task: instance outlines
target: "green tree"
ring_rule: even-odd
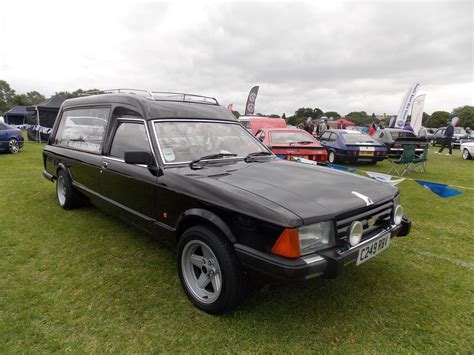
[[[430,115],[425,112],[423,112],[422,123],[423,126],[426,127],[427,127],[427,125],[430,119]]]
[[[457,115],[460,119],[460,121],[459,125],[465,127],[469,127],[474,128],[474,107],[466,105],[461,107],[456,108],[453,110],[453,114]]]
[[[427,122],[427,127],[436,128],[443,127],[441,126],[446,126],[446,122],[450,119],[450,113],[445,111],[436,111],[434,112],[433,112],[430,118]]]
[[[45,101],[45,97],[43,95],[36,91],[32,91],[25,94],[22,94],[16,95],[12,98],[12,102],[14,105],[18,105],[27,106],[34,105],[42,102]]]
[[[340,114],[334,111],[327,111],[329,112],[325,112],[324,115],[325,116],[329,118],[332,117],[335,119],[337,119],[341,117]]]
[[[14,105],[12,101],[14,96],[15,96],[15,90],[13,90],[7,82],[3,80],[0,80],[0,115],[3,115],[7,111]]]
[[[361,111],[357,112],[351,112],[346,115],[346,119],[353,122],[357,125],[366,125],[372,122],[372,118],[368,116],[368,114],[364,111]]]

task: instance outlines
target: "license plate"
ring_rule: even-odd
[[[361,150],[359,153],[359,155],[372,156],[374,155],[374,152],[372,151],[365,151]]]
[[[388,247],[390,242],[390,233],[384,235],[367,245],[361,248],[359,251],[357,260],[356,265],[359,265],[369,260],[380,253]]]

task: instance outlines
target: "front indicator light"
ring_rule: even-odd
[[[351,246],[355,246],[360,243],[361,237],[362,239],[363,230],[363,226],[361,222],[359,221],[354,221],[351,225],[350,229],[349,230],[349,242]]]
[[[299,238],[297,229],[284,229],[277,241],[274,245],[272,249],[272,253],[278,255],[290,258],[296,258],[301,256],[300,249]]]
[[[404,211],[402,206],[401,205],[397,205],[395,208],[394,215],[394,221],[395,225],[397,225],[401,224],[403,217]]]

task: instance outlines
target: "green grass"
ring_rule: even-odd
[[[410,237],[393,239],[391,247],[378,257],[358,267],[350,265],[342,277],[334,280],[316,279],[304,285],[271,286],[257,291],[232,314],[222,317],[209,316],[193,307],[182,292],[176,272],[173,248],[155,238],[143,234],[92,207],[71,211],[63,211],[56,202],[53,184],[42,178],[41,145],[28,143],[17,156],[0,154],[0,310],[0,353],[69,351],[76,352],[235,352],[394,352],[474,352],[474,269],[473,226],[474,190],[464,190],[464,194],[450,199],[441,199],[410,180],[400,184],[403,205],[414,222]],[[461,160],[459,150],[455,150],[455,155],[450,157],[431,155],[427,173],[420,176],[424,179],[474,188],[474,162]],[[363,169],[387,172],[390,166],[384,162],[374,167],[358,166]]]

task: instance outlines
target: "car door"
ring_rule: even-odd
[[[0,125],[0,149],[4,149],[8,147],[7,133],[6,128],[1,122]]]
[[[152,152],[148,138],[145,122],[141,120],[133,120],[129,118],[119,119],[116,122],[108,154],[103,157],[99,178],[100,190],[103,197],[119,216],[148,231],[153,231],[155,204],[156,174],[146,166],[129,164],[124,162],[124,153],[128,151],[141,151]]]

